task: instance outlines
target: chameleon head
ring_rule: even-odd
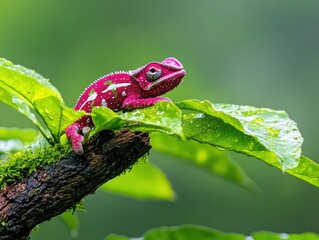
[[[138,84],[142,89],[145,94],[149,97],[158,96],[163,94],[173,89],[178,86],[181,82],[186,73],[181,63],[176,59],[171,57],[167,58],[161,62],[152,62],[148,64],[133,71],[128,72],[132,78],[136,80]]]

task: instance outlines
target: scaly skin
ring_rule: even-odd
[[[127,72],[117,72],[106,75],[93,82],[80,96],[74,108],[76,110],[83,110],[87,112],[91,112],[93,107],[98,106],[108,107],[114,111],[129,110],[151,106],[158,102],[163,100],[168,101],[172,100],[160,96],[178,86],[181,82],[186,73],[181,63],[176,58],[168,58],[160,62],[151,62],[135,70]],[[66,134],[69,140],[71,141],[74,152],[79,155],[84,154],[82,144],[84,140],[84,136],[88,134],[90,130],[94,125],[90,116],[84,116],[66,128]]]

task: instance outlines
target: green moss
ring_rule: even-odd
[[[67,155],[71,150],[69,145],[62,145],[58,144],[56,145],[45,148],[41,148],[33,150],[28,150],[22,151],[15,153],[10,154],[8,158],[1,163],[0,164],[0,189],[7,184],[9,184],[22,179],[26,177],[40,168],[58,161],[63,157]]]

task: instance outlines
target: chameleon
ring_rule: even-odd
[[[94,107],[99,106],[107,107],[116,112],[120,111],[124,111],[151,106],[160,101],[172,101],[168,98],[162,97],[163,94],[174,89],[181,83],[186,72],[182,64],[176,58],[170,57],[160,62],[151,62],[139,68],[127,72],[121,71],[108,74],[101,77],[89,85],[79,97],[74,107],[75,110],[81,110],[90,113]],[[68,139],[71,143],[74,151],[77,155],[84,155],[83,144],[84,140],[94,125],[92,118],[88,115],[83,116],[66,128],[65,132]]]

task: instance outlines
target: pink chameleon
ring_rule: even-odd
[[[87,87],[80,96],[74,108],[76,110],[83,110],[87,112],[91,112],[93,107],[98,106],[102,106],[107,107],[115,111],[127,110],[151,106],[158,102],[163,100],[168,101],[172,101],[168,98],[161,97],[159,96],[173,89],[179,85],[186,73],[181,63],[176,58],[168,58],[160,62],[151,62],[135,70],[127,72],[117,72],[106,75],[100,78]],[[71,142],[75,153],[81,155],[84,153],[82,145],[84,140],[84,136],[88,134],[90,130],[94,125],[90,116],[84,116],[66,128],[66,135]]]

